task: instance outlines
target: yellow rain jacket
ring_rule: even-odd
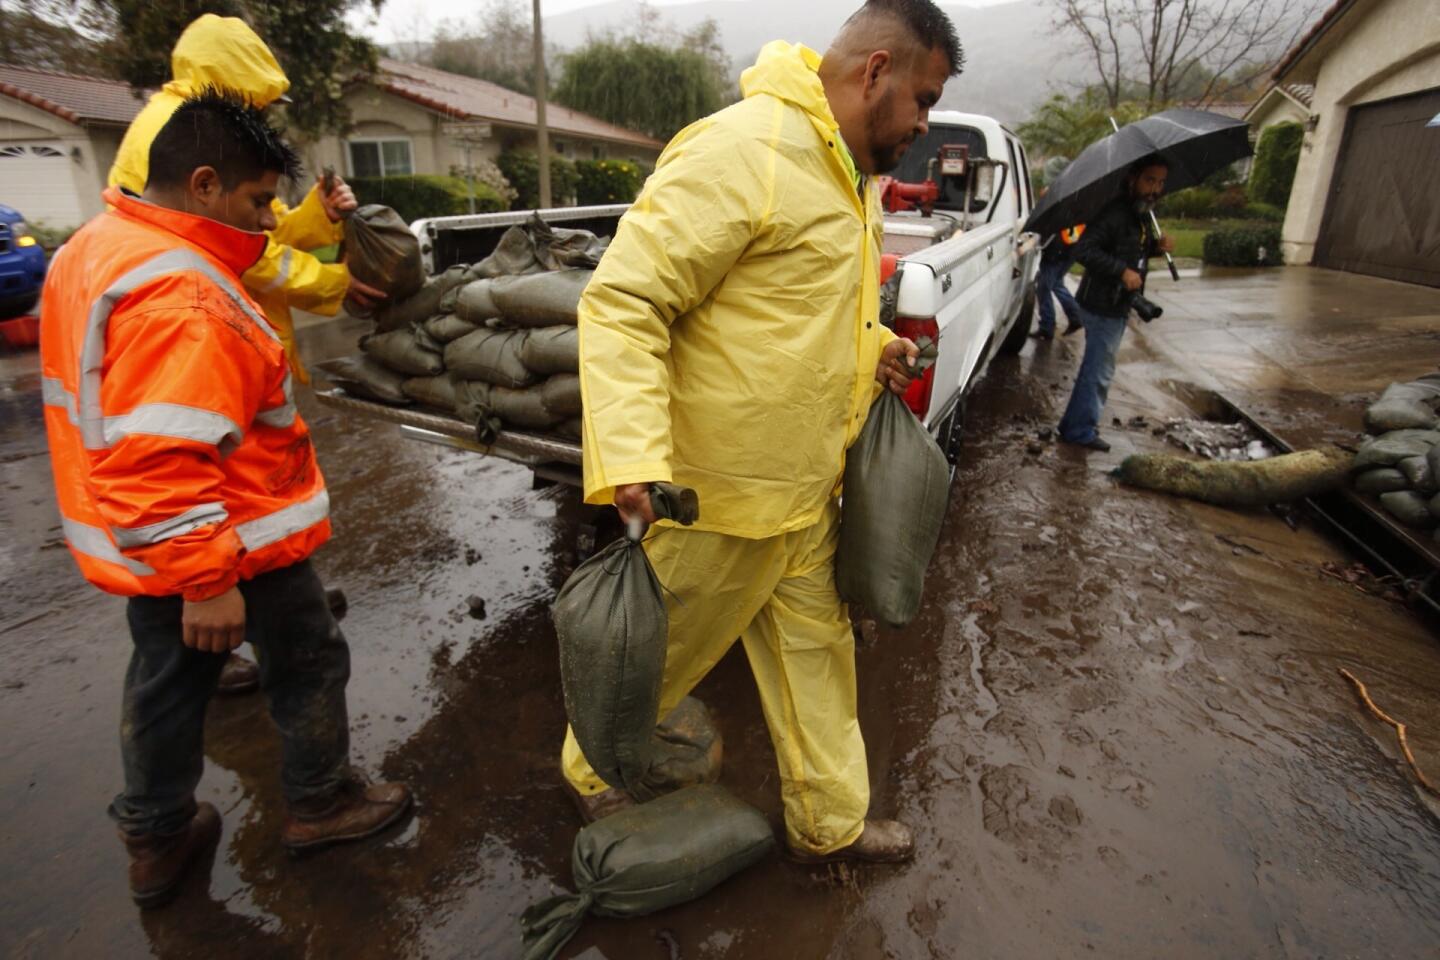
[[[153,96],[127,130],[109,174],[109,183],[140,194],[148,178],[149,151],[153,140],[183,101],[208,87],[226,88],[246,95],[256,107],[266,107],[285,93],[290,84],[268,47],[242,20],[205,14],[188,26],[172,51],[172,80]],[[241,278],[281,338],[294,373],[303,383],[309,380],[295,347],[291,307],[329,316],[337,312],[349,287],[349,272],[343,264],[324,264],[305,251],[336,244],[344,237],[342,227],[329,221],[317,189],[312,189],[297,208],[291,209],[277,199],[274,208],[278,224],[262,257]]]
[[[666,148],[640,196],[625,216],[579,307],[584,409],[584,475],[587,502],[610,503],[617,485],[665,480],[694,487],[702,503],[698,529],[759,540],[819,523],[838,490],[846,450],[858,436],[878,389],[874,376],[883,346],[894,336],[878,323],[882,211],[873,182],[858,186],[818,75],[820,55],[802,46],[775,41],[742,76],[743,101],[683,129]]]

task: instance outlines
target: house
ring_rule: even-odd
[[[302,150],[308,168],[317,170],[329,165],[349,176],[385,176],[447,174],[465,168],[467,147],[473,160],[495,160],[503,151],[536,149],[536,100],[488,82],[414,64],[383,58],[375,77],[350,89],[345,98],[352,115],[352,131],[342,136],[333,134]],[[630,159],[652,165],[665,144],[653,138],[551,103],[546,110],[551,150],[569,159]]]
[[[1286,122],[1306,123],[1310,117],[1314,95],[1314,86],[1310,84],[1290,83],[1274,83],[1244,113],[1243,118],[1251,124],[1252,131],[1256,134],[1273,125]]]
[[[31,222],[57,229],[75,228],[103,209],[101,195],[124,132],[145,103],[122,82],[0,64],[0,203],[14,207]]]
[[[1304,140],[1282,232],[1286,262],[1322,266],[1440,287],[1440,129],[1425,127],[1440,111],[1440,7],[1435,0],[1336,0],[1282,60],[1272,75],[1277,86],[1312,85]],[[1270,98],[1272,110],[1288,110],[1269,94],[1255,107],[1257,114]]]

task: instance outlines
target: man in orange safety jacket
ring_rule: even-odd
[[[125,786],[109,807],[130,855],[130,885],[135,902],[154,907],[173,897],[187,867],[220,836],[220,815],[193,797],[203,768],[203,715],[229,651],[248,639],[261,651],[261,682],[283,742],[282,780],[288,811],[281,842],[295,850],[368,836],[401,818],[411,801],[402,784],[364,785],[349,769],[345,692],[350,654],[308,558],[329,537],[328,498],[306,425],[295,408],[291,374],[281,342],[239,279],[265,250],[278,178],[296,173],[296,155],[242,96],[211,91],[183,103],[154,138],[143,197],[113,187],[105,194],[109,209],[77,232],[51,264],[43,296],[41,350],[45,417],[64,535],[83,576],[101,590],[128,597],[127,618],[134,646],[125,682],[120,732]]]

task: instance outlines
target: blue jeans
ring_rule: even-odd
[[[1072,261],[1067,259],[1051,263],[1042,262],[1037,277],[1036,287],[1039,316],[1038,328],[1040,332],[1053,334],[1055,330],[1055,313],[1052,295],[1058,300],[1067,318],[1073,323],[1080,324],[1078,303],[1065,284],[1065,279]]]
[[[108,813],[130,835],[171,834],[183,829],[196,812],[194,793],[202,774],[205,711],[227,657],[184,647],[181,626],[183,602],[179,596],[156,597],[138,596],[129,599],[127,613],[134,649],[125,678],[120,741],[126,788],[113,800]],[[345,688],[349,675],[349,648],[329,610],[321,580],[308,560],[239,583],[246,607],[245,637],[257,648],[261,684],[282,743],[281,777],[285,799],[291,804],[332,794],[348,774],[349,740]]]
[[[1097,428],[1115,371],[1117,354],[1127,325],[1127,318],[1100,315],[1076,306],[1085,330],[1086,346],[1070,399],[1059,427],[1060,439],[1073,443],[1088,443],[1098,436]]]

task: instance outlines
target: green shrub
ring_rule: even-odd
[[[1203,258],[1205,263],[1210,265],[1243,267],[1276,266],[1282,264],[1281,247],[1281,232],[1278,226],[1271,225],[1218,228],[1206,235],[1203,247]]]
[[[1248,199],[1244,188],[1238,185],[1232,185],[1220,192],[1214,202],[1214,216],[1218,218],[1235,218],[1243,216],[1243,212],[1248,203]]]
[[[539,206],[539,164],[537,154],[527,151],[507,151],[498,158],[498,166],[517,194],[516,209],[533,209]],[[553,203],[557,206],[573,205],[576,192],[577,176],[575,164],[566,158],[552,154],[549,159]]]
[[[407,223],[423,218],[466,214],[470,212],[470,184],[465,180],[457,177],[433,175],[413,175],[379,178],[352,178],[348,180],[360,204],[379,203],[392,207]],[[475,186],[475,213],[495,212],[507,209],[505,202],[489,185],[476,181]]]
[[[1262,132],[1256,150],[1248,187],[1249,198],[1254,202],[1271,204],[1283,209],[1287,206],[1303,142],[1304,132],[1302,124],[1290,122],[1272,125]]]
[[[1262,203],[1249,203],[1244,208],[1240,215],[1244,219],[1272,223],[1282,223],[1285,217],[1285,210],[1272,204]]]
[[[629,160],[582,160],[576,162],[577,182],[577,201],[579,205],[597,205],[633,202],[644,182],[639,166]]]
[[[1215,215],[1215,206],[1218,195],[1215,190],[1205,187],[1193,187],[1163,197],[1157,207],[1157,214],[1162,217],[1190,220],[1209,219]]]

